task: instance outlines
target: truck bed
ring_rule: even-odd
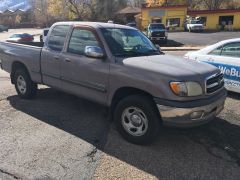
[[[30,45],[23,44],[18,43],[2,42],[0,42],[0,55],[3,69],[8,72],[11,73],[11,72],[14,62],[19,62],[25,65],[28,70],[33,81],[41,83],[41,67],[40,60],[42,48],[41,44],[36,42],[28,43],[26,44],[32,44]]]

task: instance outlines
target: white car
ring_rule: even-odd
[[[185,31],[194,32],[200,32],[204,31],[204,27],[203,23],[199,22],[201,21],[196,20],[193,20],[186,22],[184,27]]]
[[[230,91],[240,93],[240,38],[236,38],[238,39],[233,39],[222,41],[216,44],[207,47],[198,51],[194,52],[190,52],[185,55],[184,58],[189,60],[193,60],[197,61],[211,64],[217,67],[221,70],[224,75],[225,83],[226,88]]]

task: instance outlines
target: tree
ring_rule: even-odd
[[[229,9],[240,9],[240,1],[238,0],[231,0],[233,1],[228,1],[225,3],[225,7]]]
[[[210,10],[214,10],[219,9],[222,5],[222,4],[226,2],[228,0],[202,0],[203,4],[206,8],[206,9]]]
[[[163,0],[146,0],[147,6],[150,7],[160,6],[165,5],[163,4],[167,1]]]

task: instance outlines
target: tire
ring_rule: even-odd
[[[133,95],[125,98],[120,101],[116,107],[114,113],[114,121],[116,125],[118,131],[122,136],[125,139],[129,142],[136,144],[143,145],[149,144],[153,142],[157,136],[160,131],[161,123],[160,116],[158,113],[156,106],[151,98],[141,95]],[[139,132],[138,134],[138,130],[140,130]]]
[[[14,75],[15,88],[19,96],[24,99],[31,99],[35,97],[37,93],[37,84],[32,81],[28,73],[25,69],[17,69]]]

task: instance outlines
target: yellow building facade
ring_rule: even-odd
[[[141,29],[146,29],[149,24],[152,23],[156,22],[158,23],[162,23],[168,26],[173,29],[179,30],[183,30],[184,28],[184,22],[186,18],[187,14],[187,9],[188,7],[184,5],[180,5],[178,6],[174,6],[154,7],[143,7],[141,13]]]
[[[171,30],[184,30],[184,24],[187,17],[188,16],[193,17],[197,17],[204,23],[205,27],[205,29],[209,30],[232,29],[230,30],[236,29],[240,29],[240,10],[230,10],[226,9],[218,10],[206,10],[192,11],[188,11],[188,6],[184,5],[180,5],[176,6],[172,6],[152,7],[142,7],[141,11],[140,24],[140,29],[144,30],[145,29],[146,29],[149,24],[152,23],[156,22],[165,24]]]
[[[198,17],[201,19],[202,19],[206,29],[211,30],[217,30],[222,29],[224,28],[225,30],[230,29],[240,29],[240,10],[231,10],[223,9],[221,10],[215,10],[209,11],[211,10],[193,11],[188,11],[188,15],[192,17]]]

